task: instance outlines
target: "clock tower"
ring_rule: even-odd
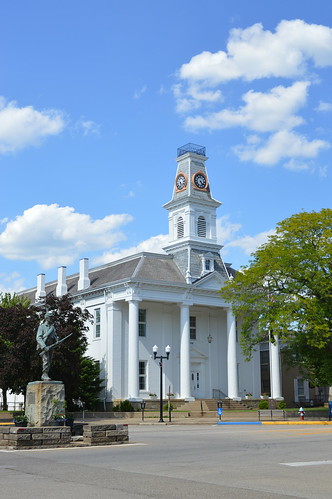
[[[163,206],[169,211],[169,243],[164,249],[168,254],[172,254],[179,268],[186,278],[187,282],[191,283],[205,275],[214,271],[218,271],[227,275],[227,271],[219,253],[222,246],[217,244],[216,227],[216,209],[222,204],[212,197],[205,163],[207,159],[205,147],[190,143],[178,149],[177,154],[177,161],[178,165],[174,185],[172,199]]]

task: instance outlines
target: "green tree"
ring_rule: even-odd
[[[2,295],[3,301],[0,302],[0,385],[3,395],[3,407],[7,408],[6,394],[8,390],[18,393],[25,393],[27,384],[31,381],[40,379],[41,369],[41,359],[36,349],[36,334],[41,316],[48,310],[53,312],[53,320],[60,339],[70,334],[68,339],[54,349],[52,364],[50,371],[51,379],[63,381],[65,385],[67,405],[70,405],[73,398],[77,398],[80,392],[85,367],[84,357],[87,347],[87,340],[85,335],[91,316],[87,310],[82,310],[78,307],[74,307],[68,295],[59,298],[52,296],[47,297],[46,302],[38,306],[29,306],[24,298],[16,295],[12,296],[8,294]]]
[[[25,392],[25,388],[28,382],[34,379],[32,373],[37,373],[38,365],[38,359],[36,358],[35,331],[37,327],[38,321],[37,315],[24,304],[14,297],[12,303],[9,295],[6,294],[4,303],[0,301],[0,387],[2,391],[3,401],[3,408],[7,410],[7,391],[11,390],[15,393]]]
[[[294,215],[278,224],[274,235],[252,255],[252,259],[248,267],[241,269],[233,280],[228,283],[220,292],[221,296],[231,303],[235,314],[241,318],[241,343],[244,352],[249,359],[253,349],[260,341],[274,340],[276,335],[282,342],[286,358],[290,364],[299,366],[314,384],[332,384],[332,209],[323,209],[319,212],[304,212]]]
[[[0,306],[4,308],[8,308],[13,307],[16,305],[20,305],[25,308],[28,308],[30,304],[30,300],[26,297],[22,295],[17,295],[15,292],[13,295],[10,293],[1,293],[0,291]]]
[[[87,348],[87,339],[85,334],[88,330],[88,324],[92,319],[91,314],[87,311],[73,305],[69,295],[65,295],[60,298],[50,295],[46,300],[44,311],[46,309],[53,312],[52,321],[55,326],[57,334],[60,339],[70,335],[62,344],[54,348],[51,368],[49,372],[51,379],[62,381],[65,385],[66,401],[68,406],[72,405],[72,400],[78,398],[80,390],[81,378],[84,368],[83,358]]]
[[[88,356],[81,357],[81,368],[80,381],[78,389],[75,398],[80,400],[85,403],[85,408],[91,410],[96,409],[99,402],[99,395],[103,387],[103,381],[100,377],[100,367],[99,362]]]

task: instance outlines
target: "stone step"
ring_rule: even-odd
[[[188,402],[184,402],[176,407],[177,410],[191,411],[195,411],[195,412],[199,411],[204,412],[208,411],[215,412],[217,411],[217,400],[213,399],[197,399],[194,401]],[[244,402],[240,401],[236,401],[229,399],[221,399],[223,410],[248,410],[249,408]]]

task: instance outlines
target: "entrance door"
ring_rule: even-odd
[[[192,371],[191,374],[191,393],[193,397],[197,397],[200,391],[200,372],[198,371]]]

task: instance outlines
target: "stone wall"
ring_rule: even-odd
[[[124,424],[90,424],[83,427],[83,441],[73,441],[70,427],[66,426],[40,427],[22,427],[0,426],[0,447],[4,447],[12,449],[18,449],[63,447],[83,445],[87,446],[94,445],[108,445],[125,443],[129,441],[128,425]]]
[[[129,441],[128,429],[128,425],[103,424],[99,425],[91,424],[84,427],[83,434],[83,443],[90,445],[103,445],[116,444],[123,443]]]
[[[70,427],[56,426],[58,427],[20,427],[2,426],[0,429],[0,446],[10,447],[16,449],[25,448],[48,447],[67,447],[71,442],[71,434]]]

